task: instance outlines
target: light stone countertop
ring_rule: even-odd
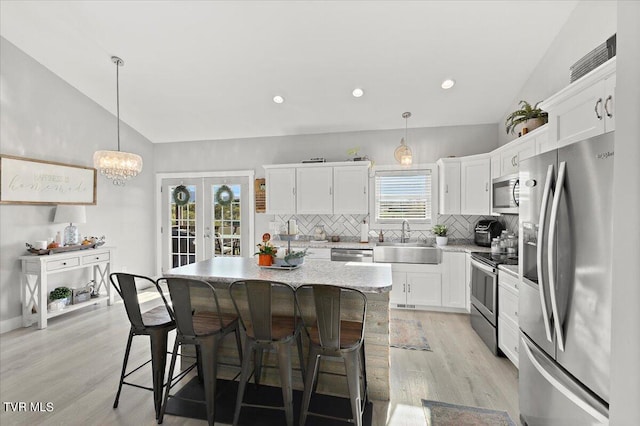
[[[306,284],[322,284],[335,285],[357,289],[366,293],[383,293],[391,291],[392,283],[391,265],[387,263],[365,263],[343,262],[308,259],[298,268],[293,270],[280,270],[258,267],[256,258],[226,257],[217,257],[172,269],[165,273],[163,277],[171,277],[190,278],[225,284],[229,284],[237,280],[250,279],[270,280],[284,282],[296,287]]]
[[[499,270],[504,271],[513,276],[517,278],[518,278],[518,265],[508,265],[500,264],[498,267]]]

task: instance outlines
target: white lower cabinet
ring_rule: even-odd
[[[468,296],[465,263],[465,254],[461,252],[442,252],[442,263],[433,265],[392,263],[392,288],[390,299],[391,307],[415,309],[463,312],[467,310],[467,302]]]
[[[505,272],[500,271],[498,277],[498,346],[515,366],[518,367],[519,351],[519,333],[518,310],[518,295],[519,279]]]
[[[442,277],[438,265],[396,264],[392,264],[392,289],[390,298],[390,302],[398,308],[412,308],[437,307],[441,306],[441,285]]]

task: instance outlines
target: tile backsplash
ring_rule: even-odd
[[[369,222],[369,215],[275,215],[275,229],[271,229],[271,233],[277,233],[279,227],[291,219],[295,219],[300,233],[304,235],[313,235],[316,225],[324,225],[326,236],[338,235],[342,237],[360,238],[360,225],[365,219]],[[454,239],[469,240],[474,238],[474,227],[479,220],[497,218],[509,231],[518,234],[518,215],[484,216],[458,215],[438,215],[436,223],[447,225],[449,238]],[[424,239],[435,237],[430,231],[412,230],[411,234],[412,238]],[[387,230],[382,227],[385,236],[392,239],[400,238],[400,230]],[[371,227],[376,230],[380,228]]]

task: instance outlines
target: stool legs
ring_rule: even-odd
[[[152,365],[153,383],[154,405],[155,409],[156,418],[158,420],[161,409],[163,393],[164,378],[166,363],[168,331],[163,330],[154,330],[149,333],[150,337]]]
[[[121,375],[118,389],[113,406],[114,409],[118,407],[119,399],[123,384],[126,372],[126,369],[130,352],[133,337],[133,333],[134,332],[130,331],[127,343],[123,362]]]
[[[287,426],[293,426],[293,405],[292,382],[291,346],[291,341],[281,342],[276,344],[279,367],[284,405]]]
[[[203,364],[202,368],[204,377],[203,377],[208,424],[212,426],[214,425],[215,412],[215,404],[217,368],[217,349],[219,341],[218,337],[214,337],[201,342],[200,346],[203,359],[208,361]]]
[[[360,363],[361,355],[359,350],[354,350],[343,354],[349,391],[353,420],[354,424],[357,426],[362,426],[362,411],[361,376],[362,369]]]
[[[245,390],[251,371],[250,369],[251,365],[251,357],[253,346],[249,339],[245,337],[244,351],[244,357],[242,361],[241,375],[240,376],[237,396],[233,422],[233,426],[237,426],[239,420],[240,412]]]
[[[300,426],[304,426],[306,421],[309,406],[312,393],[315,387],[317,380],[320,350],[318,347],[311,346],[309,350],[303,396],[302,401],[300,417]]]
[[[177,338],[176,338],[173,349],[172,354],[170,365],[169,373],[169,377],[164,397],[161,409],[160,414],[157,420],[158,424],[162,424],[165,411],[172,384],[173,377],[176,361],[177,356],[178,348],[180,344]]]

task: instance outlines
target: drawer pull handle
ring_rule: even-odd
[[[68,264],[65,262],[63,262],[62,265],[65,266]]]
[[[518,346],[514,347],[514,350],[517,354],[518,352],[518,347],[516,347]]]
[[[515,314],[516,318],[518,316],[518,312],[516,310]]]
[[[100,256],[99,258],[98,256],[94,259],[99,260],[100,260]]]

